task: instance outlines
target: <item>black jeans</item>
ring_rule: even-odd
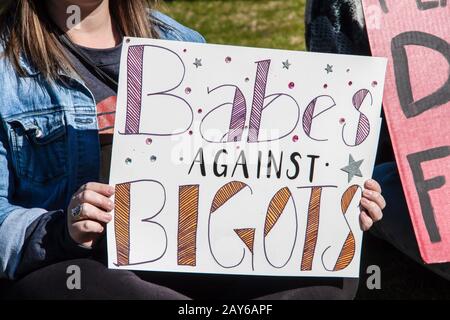
[[[386,241],[411,258],[425,267],[439,275],[445,279],[450,280],[450,263],[432,264],[425,264],[421,258],[409,213],[403,191],[397,167],[394,162],[388,162],[377,166],[374,171],[374,179],[380,183],[383,191],[383,195],[386,200],[387,205],[383,212],[383,219],[372,227],[370,231],[376,236]]]
[[[89,259],[80,259],[61,262],[45,267],[31,273],[18,281],[8,283],[3,289],[3,299],[124,299],[176,300],[199,299],[266,299],[270,300],[287,299],[292,300],[315,299],[353,299],[356,293],[358,285],[358,279],[337,279],[266,277],[252,277],[210,275],[179,274],[175,273],[135,272],[120,270],[114,270],[106,268],[103,263]],[[69,290],[67,284],[68,277],[67,268],[73,264],[80,268],[81,289]]]

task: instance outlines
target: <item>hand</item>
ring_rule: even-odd
[[[370,229],[374,223],[382,219],[383,215],[382,210],[386,207],[386,203],[384,198],[381,194],[381,188],[379,184],[375,180],[371,179],[365,182],[364,186],[365,190],[363,191],[362,198],[360,204],[362,210],[360,214],[360,224],[363,231],[366,231]]]
[[[92,247],[93,243],[100,237],[104,230],[107,223],[111,221],[112,217],[110,213],[114,207],[113,201],[109,199],[114,193],[114,187],[108,185],[97,183],[87,183],[80,188],[73,196],[67,210],[67,215],[68,230],[71,237],[75,242],[87,247]]]

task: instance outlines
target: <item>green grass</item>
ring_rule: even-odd
[[[295,50],[305,50],[304,33],[304,13],[306,0],[187,0],[176,0],[162,5],[162,10],[180,22],[198,31],[211,43],[271,48]]]

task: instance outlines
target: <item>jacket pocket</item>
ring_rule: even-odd
[[[10,128],[10,134],[12,157],[11,155],[15,170],[19,178],[42,184],[59,178],[67,174],[67,157],[68,151],[66,126],[64,120],[64,115],[62,111],[53,111],[46,113],[29,114],[8,119],[7,122]]]

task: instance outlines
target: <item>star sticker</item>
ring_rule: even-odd
[[[364,160],[355,161],[351,154],[349,156],[349,163],[345,168],[344,166],[341,170],[347,173],[348,175],[348,183],[349,181],[350,183],[354,176],[362,177],[362,174],[360,168]]]
[[[196,58],[194,63],[193,63],[196,67],[197,68],[201,67],[202,65],[201,59]]]
[[[288,61],[290,60],[286,60],[285,62],[282,62],[283,66],[283,69],[289,69],[292,64]]]
[[[327,71],[327,75],[328,74],[333,72],[333,66],[328,64],[327,63],[327,67],[324,69]]]

